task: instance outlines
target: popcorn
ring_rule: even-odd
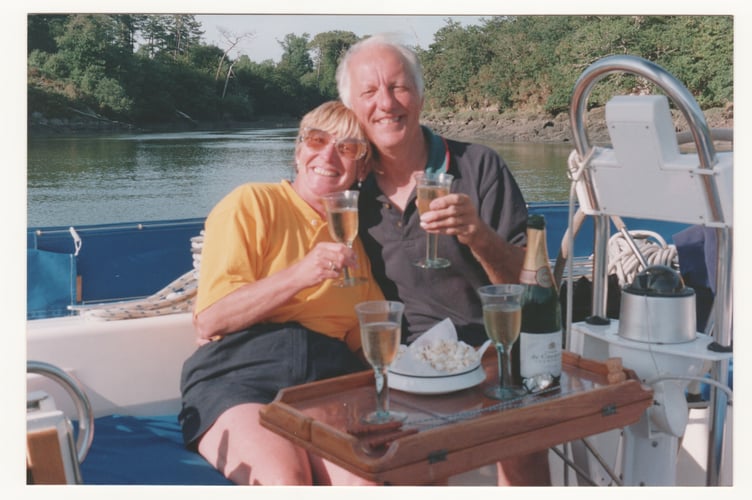
[[[420,370],[414,363],[425,366],[429,366],[438,373],[445,374],[461,373],[479,364],[481,353],[471,346],[461,341],[441,339],[437,339],[430,342],[426,342],[419,345],[413,345],[411,349],[401,344],[397,358],[407,357],[409,351],[414,370],[418,368],[418,373],[427,374],[424,370]]]
[[[444,376],[462,373],[480,365],[481,356],[490,342],[488,342],[478,350],[458,339],[456,330],[452,322],[448,318],[438,323],[418,337],[410,346],[400,345],[397,356],[390,367],[390,371],[409,376]]]

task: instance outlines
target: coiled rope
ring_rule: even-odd
[[[615,274],[621,286],[632,283],[638,272],[642,271],[642,265],[629,244],[624,234],[618,232],[610,237],[608,244],[608,275]],[[628,232],[648,265],[665,265],[675,269],[679,269],[678,254],[675,245],[667,243],[658,233],[642,230],[633,230]]]

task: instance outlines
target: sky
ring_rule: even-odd
[[[270,58],[278,63],[283,52],[279,43],[286,35],[292,33],[299,37],[308,32],[311,40],[319,33],[336,30],[350,31],[360,36],[382,32],[396,32],[403,35],[407,43],[427,49],[433,41],[433,36],[436,31],[446,25],[448,19],[459,22],[464,26],[481,24],[481,16],[468,16],[432,15],[414,16],[392,15],[334,15],[330,14],[310,15],[293,14],[281,15],[195,15],[196,20],[201,23],[205,42],[224,49],[230,45],[220,31],[229,32],[231,40],[251,32],[252,36],[245,37],[231,53],[231,57],[236,58],[240,55],[247,55],[252,61],[261,62]]]

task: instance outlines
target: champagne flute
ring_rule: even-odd
[[[332,193],[324,196],[323,195],[322,200],[326,211],[328,223],[328,228],[331,236],[335,241],[346,244],[351,249],[358,232],[358,199],[359,191],[353,190]],[[336,286],[347,287],[358,285],[367,281],[365,278],[357,277],[352,277],[347,266],[343,266],[343,278],[335,283]]]
[[[517,284],[500,284],[481,287],[477,290],[482,303],[485,329],[488,337],[494,342],[497,351],[498,371],[498,383],[484,389],[484,393],[491,398],[501,400],[509,400],[526,394],[525,388],[511,385],[511,369],[509,357],[512,347],[520,334],[522,297],[525,287]]]
[[[407,415],[401,412],[390,412],[389,407],[389,398],[387,374],[388,369],[398,353],[401,337],[401,326],[404,303],[392,301],[369,301],[357,304],[355,308],[359,321],[362,346],[365,358],[374,369],[376,393],[376,410],[364,416],[362,420],[367,423],[380,423],[405,420]]]
[[[449,194],[453,176],[445,173],[420,172],[415,174],[417,197],[417,204],[419,215],[429,211],[430,202],[434,199]],[[451,264],[449,259],[437,257],[438,233],[427,233],[426,254],[425,258],[415,262],[416,266],[429,269],[437,269],[449,267]]]

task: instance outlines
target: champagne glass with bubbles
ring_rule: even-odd
[[[485,330],[488,337],[494,342],[497,351],[498,371],[498,383],[488,387],[483,391],[487,396],[499,400],[507,400],[516,398],[527,393],[524,388],[512,385],[511,372],[509,357],[513,344],[519,336],[521,325],[521,308],[522,296],[525,289],[524,285],[510,284],[500,284],[481,287],[477,290],[482,303]]]
[[[429,211],[429,206],[432,200],[449,194],[453,177],[452,175],[444,173],[420,172],[415,174],[417,197],[417,204],[419,215]],[[434,233],[427,233],[426,253],[425,258],[415,262],[416,266],[429,269],[437,269],[449,267],[451,264],[448,259],[438,257],[438,234]]]
[[[358,232],[358,199],[359,191],[353,190],[332,193],[324,196],[323,195],[322,200],[326,211],[329,231],[332,238],[336,241],[344,244],[351,248]],[[351,276],[347,266],[343,266],[343,278],[337,281],[336,285],[342,287],[346,287],[358,285],[367,281],[365,278]]]
[[[367,423],[380,423],[406,420],[406,413],[389,411],[389,398],[387,374],[389,367],[397,355],[401,338],[401,326],[404,303],[392,301],[369,301],[357,304],[355,308],[359,321],[363,353],[366,359],[374,369],[376,392],[376,410],[364,416],[363,421]]]

